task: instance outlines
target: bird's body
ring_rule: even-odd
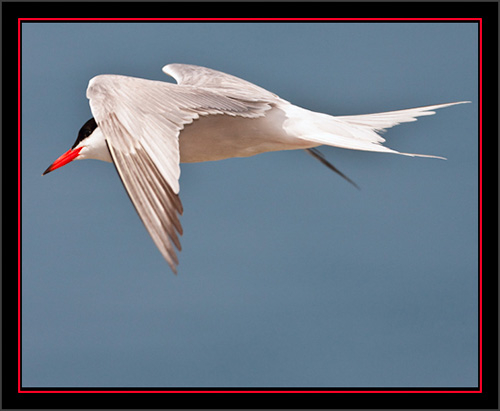
[[[183,232],[178,218],[183,209],[179,197],[180,162],[204,162],[236,157],[246,157],[269,151],[305,149],[342,176],[347,178],[321,156],[314,147],[328,145],[350,149],[395,153],[413,156],[423,155],[399,153],[382,145],[385,140],[377,133],[402,122],[415,121],[416,117],[434,114],[432,110],[460,103],[451,103],[376,114],[337,117],[311,111],[297,106],[258,86],[233,76],[203,67],[179,64],[169,64],[162,71],[178,80],[176,84],[116,75],[99,75],[90,80],[87,93],[94,118],[83,126],[73,147],[50,166],[44,174],[53,170],[75,159],[95,159],[113,162],[136,209],[153,239],[175,273],[178,262],[174,246],[180,250],[179,236]]]
[[[182,131],[179,138],[180,152],[180,161],[188,163],[220,160],[235,157],[247,157],[266,152],[296,149],[304,149],[319,146],[316,143],[301,139],[288,132],[286,126],[286,116],[283,110],[273,107],[263,117],[255,118],[241,118],[225,115],[205,116],[186,126]]]

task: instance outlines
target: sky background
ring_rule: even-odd
[[[478,213],[478,100],[477,25],[472,23],[193,23],[22,23],[22,382],[24,387],[126,387],[464,387],[477,385]],[[112,164],[95,161],[77,161],[42,178],[41,172],[72,145],[82,124],[92,116],[85,94],[88,81],[97,74],[119,74],[173,82],[160,69],[167,63],[191,63],[223,71],[255,83],[300,106],[333,115],[366,114],[464,100],[472,103],[439,110],[436,115],[392,128],[384,136],[389,147],[402,151],[445,156],[447,161],[322,147],[325,157],[362,187],[359,191],[302,151],[273,152],[248,158],[182,165],[180,193],[184,208],[179,274],[173,275],[136,214]]]

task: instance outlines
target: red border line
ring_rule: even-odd
[[[218,18],[97,18],[93,17],[85,18],[75,18],[71,17],[67,18],[20,18],[20,20],[27,21],[72,21],[76,22],[97,21],[101,22],[106,21],[142,21],[146,22],[157,21],[191,21],[195,22],[212,21],[229,21],[234,22],[251,21],[256,22],[260,21],[265,22],[286,22],[309,21],[313,22],[324,21],[347,21],[351,22],[356,21],[361,21],[365,22],[370,21],[427,21],[431,22],[448,21],[460,22],[463,21],[479,21],[482,19],[473,17],[455,18],[228,18],[224,17]]]
[[[482,334],[482,305],[482,277],[483,273],[482,254],[482,178],[482,137],[483,133],[482,126],[482,108],[483,104],[482,85],[482,73],[483,69],[482,62],[482,19],[479,19],[479,389],[482,393],[482,349],[483,345]]]
[[[21,316],[21,18],[18,21],[18,391],[21,392]]]
[[[37,393],[41,394],[66,393],[120,393],[134,394],[141,393],[147,394],[162,393],[189,393],[193,394],[198,393],[212,393],[216,394],[223,393],[307,393],[314,393],[318,394],[339,393],[387,394],[430,393],[450,393],[454,394],[461,393],[478,393],[478,391],[471,391],[460,390],[455,391],[447,390],[425,390],[417,391],[403,390],[399,391],[393,390],[380,391],[370,390],[289,390],[242,390],[225,390],[220,390],[144,390],[89,390],[85,391],[73,390],[52,390],[50,391],[34,390],[29,391],[25,390],[21,393]]]
[[[447,393],[451,394],[464,393],[482,393],[482,342],[482,253],[482,95],[482,18],[209,18],[59,18],[18,18],[18,25],[18,393],[22,394],[27,393],[66,393],[151,393],[280,393],[364,393],[368,394],[429,393]],[[309,21],[313,22],[326,21],[347,21],[352,22],[356,21],[369,22],[385,21],[390,22],[402,21],[435,22],[443,21],[464,22],[479,22],[479,378],[477,390],[385,390],[271,390],[197,390],[99,390],[36,390],[22,389],[21,384],[21,22],[46,21],[64,22],[91,22],[138,21],[148,22],[159,21],[177,21],[208,22],[217,21],[221,22],[230,21],[237,22],[241,21],[284,22]]]

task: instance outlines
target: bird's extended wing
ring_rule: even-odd
[[[280,99],[277,95],[254,84],[232,75],[208,68],[194,65],[182,64],[175,63],[164,66],[162,70],[166,74],[174,78],[180,86],[194,86],[194,87],[214,90],[227,96],[233,98],[242,99],[248,101],[275,101]]]
[[[229,97],[222,93],[188,85],[182,86],[161,82],[115,75],[100,75],[90,80],[87,92],[92,112],[105,137],[113,161],[131,200],[152,238],[171,268],[175,273],[178,261],[174,247],[181,249],[178,234],[182,234],[182,229],[179,219],[182,209],[179,193],[180,159],[178,136],[184,126],[204,115],[222,114],[252,118],[264,116],[265,111],[271,108],[269,101],[239,99],[235,97]]]

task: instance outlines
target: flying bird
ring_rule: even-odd
[[[167,64],[162,70],[176,80],[177,84],[118,75],[98,75],[90,80],[87,91],[93,117],[83,125],[73,146],[46,169],[44,175],[74,160],[96,159],[113,163],[132,202],[154,242],[173,271],[177,273],[178,260],[176,250],[182,250],[179,237],[183,232],[179,218],[183,211],[179,195],[180,163],[212,161],[236,157],[246,157],[270,151],[303,149],[351,183],[355,184],[329,162],[315,147],[323,145],[359,150],[438,158],[442,157],[398,152],[382,145],[385,140],[378,133],[401,123],[415,121],[417,117],[435,114],[433,110],[459,104],[465,101],[373,114],[346,116],[333,116],[308,110],[292,104],[273,93],[237,77],[204,67],[182,64]]]

